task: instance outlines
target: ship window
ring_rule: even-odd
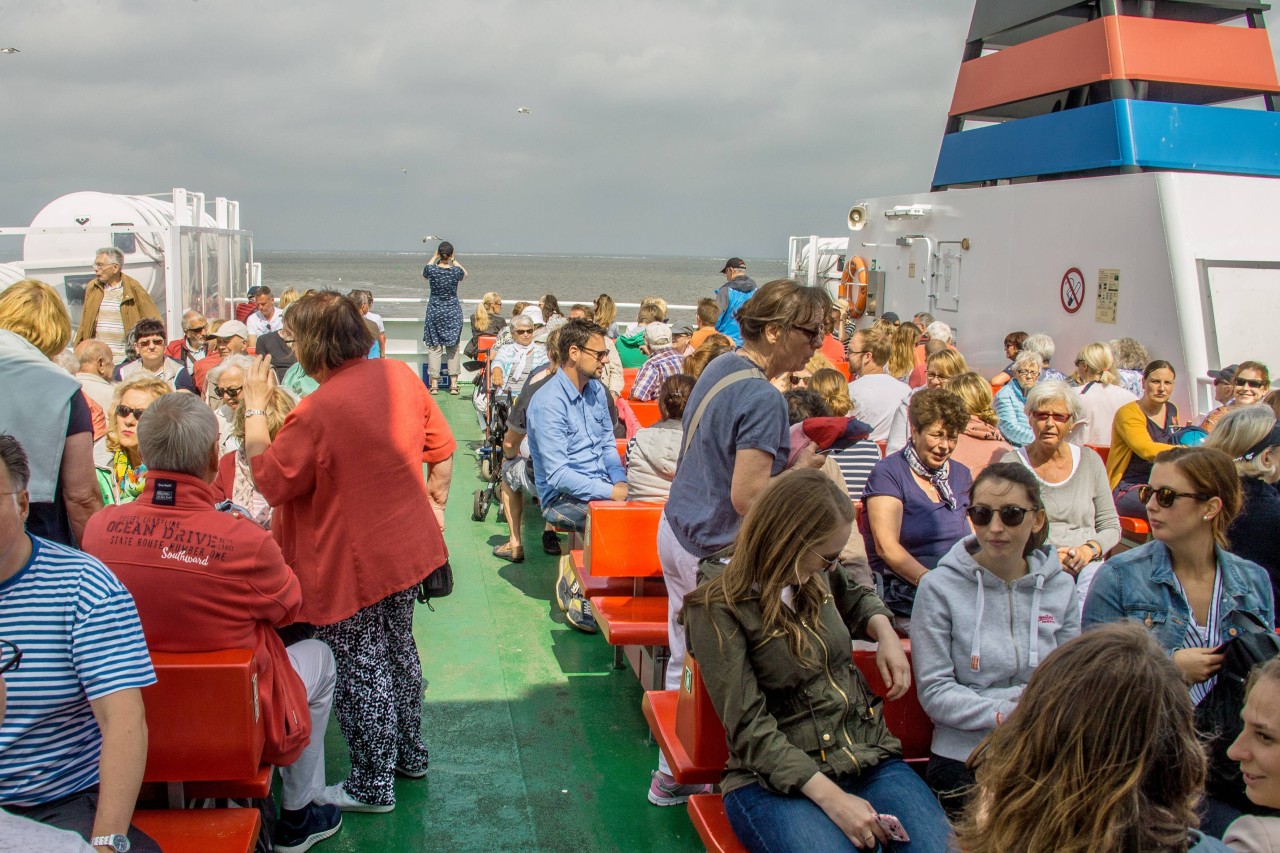
[[[86,287],[95,277],[95,273],[87,275],[67,275],[64,279],[64,288],[66,301],[70,305],[83,305]]]
[[[123,253],[127,255],[136,253],[137,249],[136,242],[136,235],[133,233],[112,233],[112,245]],[[114,226],[127,225],[133,225],[133,223],[116,222],[111,224]]]

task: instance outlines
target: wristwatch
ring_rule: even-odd
[[[265,416],[269,415],[267,411],[260,409],[245,409],[245,418],[251,417],[256,415]]]
[[[131,844],[127,836],[119,833],[105,836],[97,836],[90,839],[90,845],[96,847],[101,846],[110,847],[118,853],[128,853],[131,848]]]

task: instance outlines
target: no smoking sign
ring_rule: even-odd
[[[1070,314],[1076,314],[1083,307],[1085,292],[1085,282],[1082,272],[1076,268],[1071,268],[1063,276],[1060,288],[1060,299],[1063,309]]]

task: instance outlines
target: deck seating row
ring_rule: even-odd
[[[1146,519],[1132,517],[1120,516],[1119,520],[1122,534],[1121,545],[1124,550],[1143,544],[1150,539],[1150,528]],[[1085,445],[1100,456],[1104,464],[1108,461],[1110,447],[1098,445]],[[1118,549],[1111,553],[1117,553]]]

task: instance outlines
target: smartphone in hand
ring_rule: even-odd
[[[892,841],[904,843],[909,842],[910,838],[903,827],[900,821],[896,816],[884,814],[876,814],[876,821]]]

